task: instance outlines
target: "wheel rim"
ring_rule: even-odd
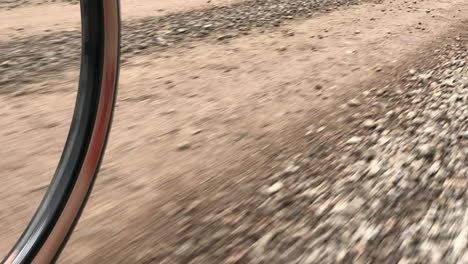
[[[81,0],[82,40],[80,79],[74,113],[67,140],[61,158],[50,185],[38,209],[23,234],[2,263],[7,264],[34,263],[54,263],[64,247],[77,223],[91,190],[96,177],[105,148],[108,134],[110,130],[117,88],[119,65],[120,17],[118,0]]]

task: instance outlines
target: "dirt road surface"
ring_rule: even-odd
[[[257,1],[123,1],[124,35],[124,59],[114,125],[103,166],[88,206],[59,263],[443,263],[468,264],[468,65],[468,6],[464,0],[424,1],[307,1],[303,0]],[[0,128],[0,197],[0,253],[5,254],[24,228],[45,191],[65,138],[73,105],[79,43],[77,6],[69,3],[41,3],[30,1],[15,7],[1,7],[0,47],[7,52],[0,54]]]

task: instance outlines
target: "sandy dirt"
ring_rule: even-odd
[[[195,195],[210,195],[218,184],[233,184],[268,173],[278,166],[282,156],[305,150],[307,141],[303,131],[310,125],[327,123],[333,126],[333,112],[350,98],[370,89],[409,61],[430,58],[431,54],[421,54],[448,34],[456,34],[455,29],[468,19],[468,8],[464,0],[418,1],[408,7],[407,1],[395,0],[377,4],[362,4],[302,21],[292,21],[275,30],[241,37],[222,43],[213,40],[194,44],[192,49],[168,49],[162,56],[135,56],[122,68],[119,95],[113,129],[102,170],[91,199],[78,227],[59,263],[139,263],[139,255],[125,250],[136,243],[146,250],[161,241],[173,239],[177,228],[164,220],[164,205]],[[5,253],[28,221],[46,188],[51,172],[59,157],[72,108],[75,72],[66,72],[60,78],[56,77],[32,84],[34,92],[15,96],[0,95],[0,173],[3,177],[0,184],[1,254]],[[3,22],[0,27],[0,38],[17,34],[33,34],[44,30],[55,31],[76,27],[78,16],[75,5],[47,4],[0,11]],[[123,1],[123,20],[150,15],[161,15],[186,9],[207,6],[206,1],[129,1]],[[153,226],[153,234],[145,233],[147,226]]]

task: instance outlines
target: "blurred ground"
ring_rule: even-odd
[[[124,61],[114,125],[106,157],[95,190],[79,225],[61,259],[63,263],[468,263],[467,148],[468,136],[467,77],[468,6],[463,0],[429,1],[342,1],[258,0],[235,3],[212,1],[225,6],[209,9],[213,3],[172,1],[123,1],[124,29]],[[6,252],[26,224],[44,192],[63,143],[74,94],[78,56],[77,11],[68,20],[67,11],[78,6],[61,3],[27,4],[0,9],[3,22],[0,29],[0,75],[0,173],[4,176],[0,185],[1,253]],[[58,15],[39,16],[46,11]]]

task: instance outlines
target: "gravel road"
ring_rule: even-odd
[[[226,6],[129,21],[124,27],[124,63],[113,131],[105,161],[90,203],[61,259],[60,263],[127,263],[202,264],[219,263],[326,264],[330,263],[468,264],[468,26],[468,7],[460,0],[441,1],[281,0],[253,0]],[[39,200],[57,156],[51,149],[61,149],[57,139],[66,132],[75,84],[69,71],[78,68],[79,32],[53,32],[0,42],[0,127],[5,127],[0,136],[0,173],[11,176],[0,181],[0,222],[7,223],[0,230],[0,236],[7,242],[13,242]],[[44,90],[36,93],[20,93],[38,87]],[[0,250],[9,250],[2,242]]]
[[[79,5],[79,0],[0,0],[0,9],[12,9],[24,6],[33,5],[38,5],[48,3],[67,3],[75,5]]]
[[[311,146],[309,152],[297,154],[284,163],[284,169],[256,180],[249,192],[229,201],[216,202],[224,195],[201,198],[183,206],[169,207],[167,214],[178,219],[177,241],[143,254],[142,263],[431,263],[468,264],[468,66],[465,61],[468,56],[468,35],[466,30],[462,39],[454,39],[438,49],[433,49],[429,60],[419,64],[419,68],[408,68],[395,78],[388,79],[386,85],[368,90],[341,107],[342,131],[335,131],[325,127],[311,126],[305,133],[310,138]]]

